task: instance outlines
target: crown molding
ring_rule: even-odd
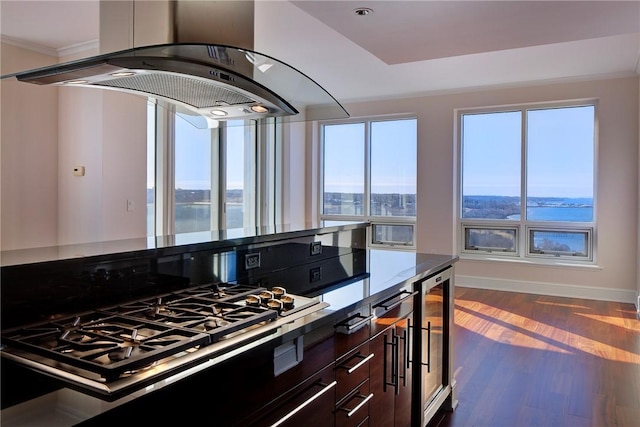
[[[98,52],[99,48],[99,41],[100,40],[96,39],[85,42],[79,43],[62,48],[57,49],[58,55],[59,57],[71,55],[76,55],[91,51],[90,54],[94,54]]]
[[[69,55],[76,55],[88,51],[92,51],[93,54],[99,49],[99,43],[98,39],[75,44],[61,48],[54,48],[23,40],[4,35],[0,35],[0,42],[15,46],[42,54],[53,57],[61,57]]]
[[[29,50],[42,54],[47,55],[53,57],[57,57],[58,53],[57,49],[40,45],[38,44],[19,39],[4,35],[0,35],[0,41],[3,43]]]

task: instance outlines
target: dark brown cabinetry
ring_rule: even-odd
[[[359,427],[364,425],[368,425],[370,408],[369,403],[374,395],[370,391],[369,378],[359,385],[343,399],[336,404],[335,417],[335,423],[336,427]]]
[[[335,375],[336,382],[335,423],[336,427],[347,427],[366,426],[369,418],[370,402],[372,398],[369,381],[370,363],[374,356],[370,350],[369,341],[371,326],[370,306],[365,304],[350,313],[343,319],[335,324],[335,346],[336,350]]]
[[[332,425],[336,382],[333,378],[333,366],[330,365],[294,388],[276,403],[269,405],[264,416],[256,415],[254,420],[247,420],[241,425],[248,426],[268,426],[297,427],[302,425],[312,427],[326,427]]]
[[[413,326],[413,293],[403,292],[373,308],[383,310],[372,322],[372,337],[370,341],[371,352],[375,355],[370,364],[370,380],[373,396],[371,400],[369,426],[388,427],[392,426],[405,427],[411,426],[411,421],[413,353],[412,332]]]
[[[369,384],[369,377],[370,361],[374,356],[370,351],[369,342],[367,341],[354,350],[350,352],[336,361],[335,370],[335,375],[337,384],[336,395],[336,407],[335,411],[336,427],[351,426],[358,426],[369,417],[369,406],[368,404],[372,397]]]

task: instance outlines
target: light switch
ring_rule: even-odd
[[[85,174],[85,167],[83,166],[75,166],[73,169],[73,175],[76,176],[84,176]]]

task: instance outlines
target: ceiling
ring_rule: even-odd
[[[355,1],[317,1],[256,0],[255,50],[282,60],[303,72],[323,86],[341,102],[411,96],[492,87],[513,86],[584,79],[636,75],[640,74],[640,1]],[[4,39],[54,53],[96,44],[98,36],[98,0],[55,1],[1,0],[0,5],[0,33]],[[366,16],[353,13],[357,8],[368,8],[373,11]]]

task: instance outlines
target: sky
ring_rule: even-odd
[[[526,174],[528,197],[593,197],[594,157],[594,106],[576,107],[539,110],[529,110],[526,116],[527,126],[527,169]],[[520,196],[520,180],[522,140],[522,115],[520,111],[468,114],[463,116],[463,195],[487,195]]]
[[[416,194],[416,169],[417,127],[415,119],[405,120],[383,121],[373,122],[371,128],[371,179],[372,193],[389,193]],[[364,189],[365,163],[365,123],[353,123],[352,124],[328,125],[324,127],[324,192],[362,193]]]
[[[211,189],[211,129],[204,129],[196,128],[187,121],[182,119],[178,116],[175,122],[176,143],[175,148],[175,188],[180,189]],[[244,162],[244,143],[243,138],[244,128],[240,126],[229,126],[228,131],[227,162],[227,189],[242,189],[244,185],[244,170],[242,166]],[[154,173],[152,168],[148,168],[147,181],[148,188],[152,188],[154,184]],[[148,124],[149,122],[148,135],[153,135],[153,113],[149,111]],[[147,160],[150,166],[154,163],[153,151],[149,148]],[[150,147],[154,146],[151,140]]]
[[[527,194],[531,197],[593,197],[594,161],[594,106],[576,107],[527,111]],[[463,195],[520,196],[522,116],[520,111],[509,112],[467,114],[463,116]],[[371,177],[372,193],[416,194],[416,166],[417,128],[416,119],[373,122],[371,134]],[[362,193],[364,189],[365,123],[325,125],[324,188],[326,192]],[[176,146],[176,188],[193,189],[210,189],[211,159],[210,129],[197,129],[184,120],[176,120],[176,132],[179,136]],[[242,126],[229,128],[227,189],[243,188],[243,167],[244,149]],[[148,177],[148,185],[153,185],[153,172]]]

